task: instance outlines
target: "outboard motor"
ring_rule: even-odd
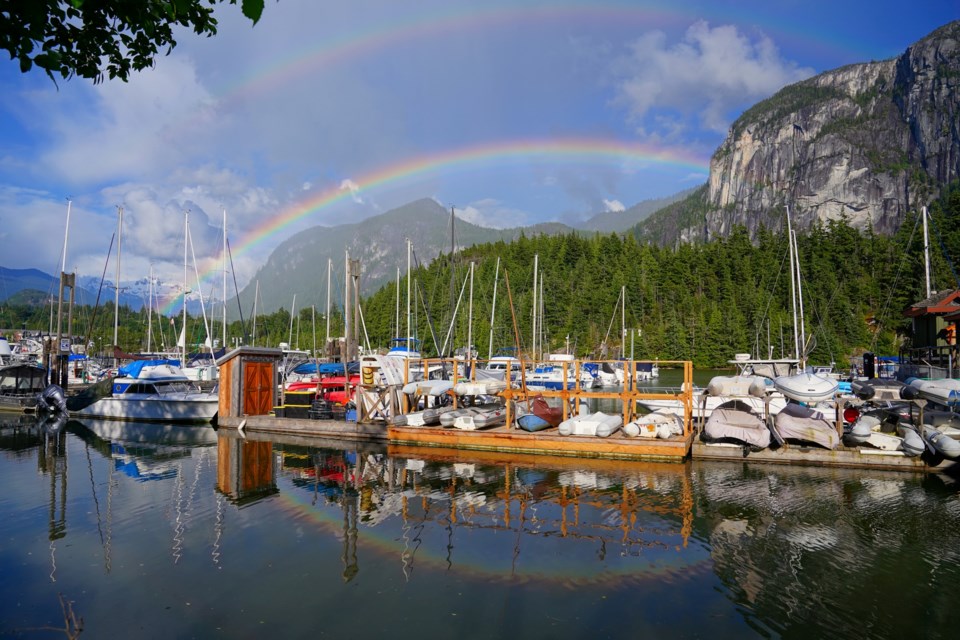
[[[38,395],[37,402],[37,409],[52,413],[58,413],[67,414],[66,396],[62,388],[58,385],[54,384],[50,384]]]
[[[875,354],[866,351],[863,355],[863,370],[864,376],[868,379],[872,379],[876,377],[876,359]]]
[[[67,412],[46,412],[40,419],[38,425],[43,432],[48,435],[55,435],[61,431],[68,419]]]

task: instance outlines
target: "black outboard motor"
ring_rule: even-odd
[[[863,355],[863,374],[868,379],[876,378],[876,363],[875,354],[866,351]]]
[[[43,411],[50,413],[60,413],[67,416],[67,410],[66,397],[62,388],[58,385],[54,384],[50,384],[38,395],[37,402],[37,409]]]
[[[57,412],[44,412],[38,423],[41,430],[48,435],[55,435],[60,432],[68,420],[68,416],[66,412]]]

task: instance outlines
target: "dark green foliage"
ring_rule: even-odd
[[[623,352],[639,359],[691,359],[698,368],[724,365],[736,352],[789,357],[793,352],[793,320],[786,238],[761,227],[751,243],[744,228],[709,243],[666,248],[615,235],[519,236],[518,240],[473,246],[452,259],[447,255],[413,273],[428,310],[417,299],[412,324],[428,356],[441,351],[452,316],[451,279],[455,298],[468,282],[446,352],[468,343],[469,262],[475,262],[472,341],[483,358],[490,350],[490,319],[497,256],[501,258],[492,350],[516,346],[510,303],[511,297],[522,349],[530,348],[533,311],[533,256],[538,255],[543,281],[544,351],[559,351],[568,344],[580,356],[615,358]],[[902,309],[924,297],[923,235],[914,214],[892,238],[854,229],[843,219],[815,226],[798,238],[807,334],[816,342],[810,361],[843,364],[848,356],[867,350],[882,354],[896,353],[910,331]],[[954,186],[931,206],[932,286],[940,291],[960,286],[955,269],[944,256],[960,256],[960,186]],[[257,317],[257,346],[277,346],[281,341],[306,350],[322,346],[326,325],[324,316],[306,307],[293,320],[285,309]],[[406,280],[401,280],[400,330],[397,326],[396,285],[393,281],[363,301],[364,325],[372,347],[385,347],[390,339],[406,332]],[[0,328],[47,329],[49,314],[48,295],[23,293],[0,306]],[[146,348],[147,314],[120,307],[120,346],[129,352]],[[112,344],[112,312],[103,310],[89,336],[101,349]],[[228,344],[245,335],[244,344],[252,344],[252,321],[244,329],[237,321],[228,326]],[[188,322],[188,343],[200,344],[204,337],[202,321],[192,316]],[[75,311],[75,334],[83,335],[92,310],[84,306]],[[626,339],[621,338],[618,300],[622,286],[626,288]],[[337,310],[331,319],[331,334],[342,335],[342,314]],[[175,330],[163,319],[167,347],[176,342]],[[154,349],[158,345],[159,322],[154,317]],[[221,325],[215,321],[210,333],[221,336]],[[431,337],[429,316],[438,338]],[[509,297],[504,274],[509,274]]]
[[[58,75],[63,78],[77,76],[100,82],[105,77],[127,80],[131,71],[151,67],[155,58],[164,48],[167,54],[177,44],[173,33],[174,25],[186,26],[199,35],[213,36],[217,30],[217,21],[213,16],[215,6],[220,3],[238,4],[238,0],[3,0],[0,4],[0,47],[9,52],[11,59],[18,59],[22,73],[28,72],[35,66],[41,68],[53,79]],[[254,23],[258,22],[264,7],[264,0],[241,0],[241,11]]]

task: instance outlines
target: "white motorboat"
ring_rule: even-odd
[[[581,366],[579,372],[575,367],[575,358],[572,354],[558,353],[549,355],[549,361],[539,366],[535,367],[533,371],[527,375],[526,382],[529,387],[541,387],[552,390],[562,390],[566,384],[566,389],[573,389],[578,383],[581,389],[590,389],[597,383],[596,377],[593,372]]]
[[[213,421],[219,409],[219,390],[203,391],[187,378],[177,366],[169,363],[148,364],[152,361],[142,361],[134,375],[119,376],[110,381],[96,385],[76,396],[68,398],[68,406],[71,416],[83,418],[102,418],[118,420],[177,423],[205,423]]]

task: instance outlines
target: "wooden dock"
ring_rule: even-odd
[[[884,451],[867,447],[840,447],[834,450],[830,450],[819,447],[788,444],[777,449],[766,449],[744,455],[744,447],[736,445],[708,444],[698,441],[694,441],[691,448],[691,457],[695,460],[715,460],[733,462],[755,462],[793,465],[826,466],[921,472],[955,472],[960,469],[956,461],[945,460],[935,464],[927,456],[909,457],[898,451]]]
[[[533,433],[502,426],[490,429],[471,431],[433,427],[391,426],[387,428],[388,443],[454,449],[482,450],[509,453],[521,453],[586,458],[653,460],[681,462],[688,456],[692,437],[688,435],[665,439],[632,438],[612,436],[605,438],[586,436],[561,436],[553,430]]]

